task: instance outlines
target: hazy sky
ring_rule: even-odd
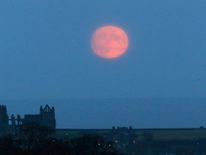
[[[48,99],[53,98],[93,98],[144,97],[202,97],[205,95],[206,76],[206,22],[205,18],[206,10],[206,0],[189,0],[185,1],[181,0],[128,0],[106,0],[102,1],[92,0],[89,1],[81,0],[0,0],[0,93],[2,99],[16,99],[33,98],[37,99],[42,98]],[[129,50],[126,55],[119,59],[111,61],[101,59],[95,56],[91,51],[90,42],[91,36],[94,30],[100,26],[109,24],[118,25],[122,27],[128,32],[130,40],[130,45]]]
[[[206,12],[206,0],[201,0],[101,0],[0,0],[0,100],[9,99],[9,100],[18,99],[67,99],[74,98],[79,99],[90,98],[137,98],[141,97],[145,98],[158,97],[205,97],[206,75],[206,22],[205,18]],[[90,45],[91,36],[95,29],[103,25],[108,24],[116,25],[124,28],[128,33],[130,41],[130,46],[127,54],[120,58],[115,60],[105,60],[100,58],[93,54]],[[81,107],[79,111],[85,114],[91,111],[87,118],[83,115],[79,115],[77,119],[86,118],[79,125],[71,124],[75,127],[81,127],[102,126],[110,126],[116,122],[116,124],[124,125],[126,124],[114,120],[128,120],[127,124],[135,125],[134,118],[138,117],[138,105],[132,102],[128,109],[134,110],[125,112],[125,108],[120,106],[119,113],[116,110],[117,105],[113,104],[109,105],[109,112],[102,107],[93,113],[94,107],[99,107],[97,102],[95,106]],[[164,107],[158,105],[154,111],[153,116],[159,114],[157,119],[167,116],[171,117],[163,111]],[[176,104],[170,108],[178,113],[177,118],[173,118],[173,126],[182,113],[193,118],[192,115],[187,115],[186,111],[179,111],[179,106]],[[67,125],[64,121],[71,117],[72,113],[62,117],[58,116],[61,126]],[[115,115],[116,119],[110,119],[111,123],[101,124],[105,117],[103,117],[105,113],[111,118]],[[58,106],[57,101],[54,105],[60,113],[66,109],[64,106]],[[94,114],[98,114],[101,121],[95,123]],[[31,103],[36,112],[39,104]],[[196,107],[196,119],[198,116],[200,108]],[[185,117],[179,124],[180,125],[189,118]],[[141,118],[148,118],[143,112]],[[19,103],[13,110],[20,108]],[[163,126],[166,119],[159,123]],[[120,118],[125,114],[130,116]],[[67,120],[74,123],[76,120]],[[156,120],[150,122],[146,119],[150,124]],[[76,111],[78,114],[78,107]]]

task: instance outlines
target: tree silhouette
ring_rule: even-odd
[[[94,135],[85,135],[81,137],[75,139],[69,140],[58,139],[54,138],[52,134],[53,132],[47,128],[38,125],[33,123],[29,123],[31,124],[25,124],[21,127],[21,131],[19,135],[17,136],[7,136],[3,138],[0,139],[0,155],[119,155],[116,151],[115,146],[114,144],[103,139],[102,137]]]
[[[20,155],[21,153],[21,149],[16,146],[15,143],[15,142],[12,136],[11,135],[7,135],[9,136],[6,136],[0,139],[0,154],[3,155],[14,155],[14,151],[15,153],[15,155]]]
[[[94,135],[84,135],[84,136],[77,139],[72,140],[72,143],[71,141],[75,154],[76,155],[83,155],[81,154],[88,155],[102,155],[117,154],[115,153],[116,151],[114,145],[112,142],[108,142],[103,139],[102,137]]]
[[[38,146],[38,145],[42,145],[42,143],[46,141],[49,136],[52,135],[52,134],[54,131],[44,126],[38,125],[40,124],[32,123],[27,123],[22,125],[20,131],[21,131],[19,136],[20,136],[23,141],[25,146],[24,147],[28,148],[26,149],[31,149]]]

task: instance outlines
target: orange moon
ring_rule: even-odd
[[[91,40],[91,45],[93,50],[95,54],[103,58],[110,59],[114,59],[119,57],[123,55],[127,50],[129,45],[129,41],[127,33],[121,28],[116,26],[112,26],[111,25],[107,26],[104,26],[97,29],[94,33]]]

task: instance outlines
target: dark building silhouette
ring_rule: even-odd
[[[27,123],[35,123],[39,125],[44,126],[55,131],[56,127],[55,111],[54,107],[49,107],[51,106],[47,105],[44,107],[42,107],[41,105],[39,114],[26,114],[22,119],[20,115],[18,115],[16,116],[12,114],[10,118],[9,117],[8,115],[6,106],[0,105],[0,135],[10,134],[14,134],[18,133],[20,126]]]
[[[0,135],[4,133],[8,130],[9,116],[8,118],[7,110],[6,106],[0,105]]]

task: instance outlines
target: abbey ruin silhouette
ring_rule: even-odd
[[[27,114],[22,117],[19,115],[15,116],[13,113],[10,118],[7,112],[7,107],[3,105],[0,105],[0,135],[10,134],[14,134],[18,133],[19,130],[22,125],[28,123],[34,123],[48,128],[54,130],[56,129],[56,127],[55,111],[54,107],[49,107],[51,106],[47,105],[44,107],[41,106],[39,112],[39,114]]]

